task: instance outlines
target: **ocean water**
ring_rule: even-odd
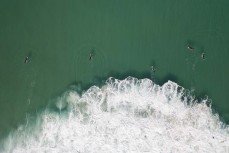
[[[78,86],[71,86],[60,95],[50,102],[46,109],[38,112],[36,116],[27,114],[27,122],[21,125],[15,130],[11,131],[9,135],[1,143],[2,148],[0,153],[99,153],[152,153],[161,152],[192,153],[224,153],[229,152],[229,127],[219,120],[219,116],[212,112],[211,105],[208,99],[196,100],[190,91],[185,89],[181,86],[174,82],[169,81],[160,86],[156,84],[150,79],[139,79],[132,77],[128,77],[122,81],[111,77],[106,80],[105,84],[99,86],[92,86],[85,91],[80,91]]]
[[[114,151],[119,152],[123,150],[127,152],[170,152],[228,152],[228,142],[229,106],[228,100],[229,56],[229,0],[212,1],[188,0],[76,0],[40,0],[36,2],[29,0],[0,0],[0,128],[1,152],[88,152],[92,149],[97,152]],[[207,55],[205,60],[200,59],[203,52]],[[25,56],[29,57],[28,63],[24,64]],[[121,81],[129,76],[135,77],[139,80],[131,78]],[[89,57],[92,51],[94,56],[89,61]],[[195,49],[191,51],[186,46],[190,46]],[[107,83],[100,85],[99,84],[108,79]],[[152,67],[156,68],[155,72],[151,71]],[[120,80],[113,79],[109,80],[111,76]],[[117,89],[119,83],[121,88]]]

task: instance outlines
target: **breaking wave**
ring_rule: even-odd
[[[208,98],[198,102],[183,88],[174,82],[170,81],[161,86],[157,85],[149,79],[138,79],[131,77],[121,80],[109,78],[101,88],[93,86],[80,95],[76,90],[68,90],[54,102],[56,111],[48,109],[40,113],[36,120],[29,120],[28,124],[19,127],[16,131],[12,132],[4,142],[2,153],[99,153],[137,153],[141,152],[158,153],[164,152],[169,153],[214,152],[229,152],[229,128],[219,120],[218,115],[213,113],[211,107],[207,105]]]

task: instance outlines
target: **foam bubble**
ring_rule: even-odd
[[[217,115],[212,113],[211,108],[206,105],[207,99],[197,103],[190,95],[186,94],[184,89],[175,83],[170,81],[161,86],[157,85],[149,79],[138,79],[129,77],[124,80],[118,80],[113,78],[109,78],[104,86],[101,87],[93,86],[80,96],[77,92],[72,90],[64,93],[63,97],[58,98],[56,105],[57,109],[61,110],[65,109],[65,112],[52,112],[48,110],[42,112],[37,119],[35,126],[22,126],[16,131],[12,133],[5,142],[3,153],[43,153],[47,152],[52,153],[93,153],[97,152],[104,153],[113,153],[166,152],[223,152],[229,152],[229,128],[222,123]]]

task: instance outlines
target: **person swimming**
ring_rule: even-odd
[[[156,72],[156,70],[155,66],[151,66],[151,68],[152,72]]]
[[[201,55],[202,60],[205,60],[206,59],[204,51]]]
[[[194,50],[194,48],[190,46],[189,46],[186,48],[192,51]]]
[[[91,54],[90,52],[89,58],[90,62],[92,60],[93,56],[92,52]]]
[[[29,58],[27,55],[24,61],[25,65],[27,62],[28,64]]]

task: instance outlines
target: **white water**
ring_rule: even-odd
[[[201,103],[197,103],[189,96],[184,94],[184,89],[173,82],[169,81],[162,86],[158,86],[148,79],[140,80],[130,77],[124,80],[108,79],[106,84],[101,88],[93,86],[80,96],[76,91],[68,91],[60,98],[56,101],[56,108],[61,111],[57,113],[46,110],[40,114],[34,127],[26,126],[22,126],[5,140],[5,145],[3,153],[100,153],[189,153],[204,152],[208,153],[215,152],[224,153],[229,152],[229,128],[220,122],[218,116],[212,113],[211,109],[206,104],[207,100],[203,100]]]

